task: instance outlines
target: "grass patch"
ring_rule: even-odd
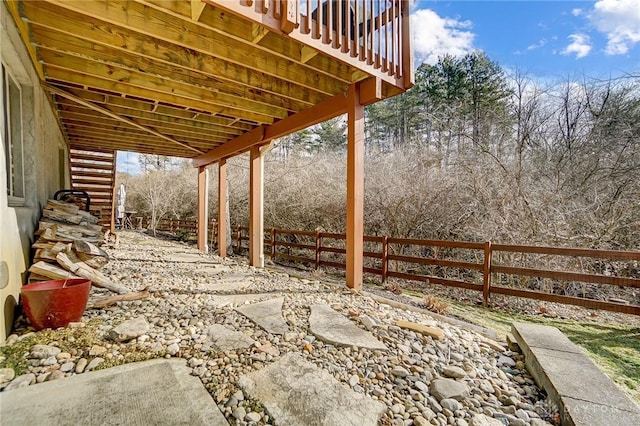
[[[32,333],[11,345],[0,347],[0,356],[6,357],[4,361],[0,363],[0,367],[5,368],[5,367],[14,369],[16,376],[28,373],[28,360],[27,356],[34,345],[39,344],[51,345],[54,341],[62,352],[67,352],[71,353],[74,349],[90,346],[97,340],[96,335],[97,335],[96,326],[102,322],[94,319],[87,322],[86,327],[76,328],[71,328],[47,329]]]
[[[584,349],[591,360],[625,392],[636,402],[640,404],[640,328],[624,324],[552,318],[508,312],[501,310],[480,307],[469,303],[450,301],[449,313],[471,322],[496,330],[500,336],[510,332],[512,322],[517,321],[534,323],[553,326],[562,331],[571,341]]]

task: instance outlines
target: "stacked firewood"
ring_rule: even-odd
[[[52,200],[48,200],[36,233],[37,239],[32,246],[35,251],[33,264],[29,269],[31,281],[53,280],[79,277],[91,280],[93,285],[105,288],[119,294],[123,294],[131,292],[128,288],[112,281],[99,271],[109,260],[109,256],[100,246],[104,243],[105,235],[101,226],[97,224],[97,219],[89,213],[82,210],[75,204]]]

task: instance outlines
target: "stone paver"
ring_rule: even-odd
[[[525,355],[527,367],[538,384],[542,386],[559,406],[563,423],[579,426],[587,426],[610,425],[614,418],[616,425],[640,425],[640,408],[618,388],[611,381],[600,369],[584,355],[585,354],[555,327],[520,323],[512,323],[512,331]]]
[[[260,295],[252,294],[245,294],[235,295],[216,295],[211,297],[207,302],[208,305],[214,307],[225,307],[229,306],[233,307],[238,306],[244,304],[261,297]]]
[[[289,332],[289,328],[282,315],[282,308],[284,301],[284,297],[280,297],[262,302],[245,305],[236,308],[236,310],[246,316],[269,333],[281,335]]]
[[[370,333],[360,328],[351,321],[338,312],[334,310],[329,306],[324,304],[311,305],[311,314],[309,319],[310,329],[313,334],[320,339],[326,342],[339,345],[350,346],[356,346],[376,350],[385,350],[388,348]]]
[[[184,360],[154,360],[138,363],[128,364],[112,368],[70,377],[0,393],[0,416],[3,426],[32,424],[65,425],[97,424],[110,425],[209,425],[222,426],[228,423],[198,378],[190,375],[191,369],[186,366]]]
[[[360,426],[376,425],[379,417],[386,408],[383,404],[364,395],[354,392],[341,384],[327,372],[322,370],[295,353],[288,353],[274,363],[262,369],[240,377],[239,385],[248,395],[261,401],[275,421],[280,425],[339,426],[355,425]]]
[[[244,333],[229,329],[219,324],[213,324],[207,330],[207,334],[213,345],[216,349],[224,352],[238,349],[247,348],[253,345],[256,342]]]
[[[209,258],[202,256],[198,254],[188,253],[170,253],[166,258],[167,262],[182,263],[187,263],[210,264],[214,264],[214,262]]]

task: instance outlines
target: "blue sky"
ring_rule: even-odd
[[[640,0],[558,1],[452,1],[414,0],[412,15],[416,61],[436,62],[438,55],[446,53],[460,55],[479,48],[506,69],[524,71],[538,77],[553,78],[563,78],[580,76],[601,77],[617,76],[630,72],[640,72]]]

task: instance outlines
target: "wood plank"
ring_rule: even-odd
[[[537,254],[582,257],[622,260],[640,260],[640,251],[627,251],[607,250],[568,248],[541,246],[507,245],[503,244],[492,244],[492,251],[496,251]]]
[[[254,21],[247,20],[235,14],[229,14],[226,10],[215,7],[209,7],[202,15],[200,21],[206,29],[244,44],[254,44],[252,33]],[[300,50],[304,44],[289,37],[282,37],[283,32],[281,27],[282,23],[281,18],[278,18],[278,32],[269,31],[261,40],[258,47],[268,54],[275,55],[280,58],[297,62]],[[353,78],[355,69],[342,61],[336,60],[331,56],[323,55],[323,61],[316,66],[307,68],[307,72],[320,73],[324,77],[339,79],[344,85],[354,82]],[[174,16],[179,16],[184,20],[187,16],[184,3],[174,3],[168,9],[166,1],[160,0],[143,0],[145,4],[153,6]],[[276,7],[280,7],[280,2],[275,2]],[[258,24],[263,22],[259,19]]]
[[[67,135],[72,139],[77,139],[90,138],[96,140],[102,140],[109,141],[115,139],[119,142],[125,142],[144,143],[168,145],[163,139],[147,134],[143,134],[121,130],[116,130],[110,131],[102,129],[98,129],[92,131],[86,127],[80,128],[76,126],[69,125],[67,128]],[[196,139],[192,138],[180,137],[174,140],[189,146],[202,152],[213,144],[220,144],[228,139],[222,138]]]
[[[186,92],[189,96],[180,96],[166,92],[159,81],[151,81],[140,75],[136,76],[134,84],[130,84],[125,73],[121,74],[121,78],[126,80],[120,80],[114,76],[108,74],[108,67],[97,71],[107,75],[102,77],[94,74],[90,71],[79,71],[66,65],[60,66],[48,64],[47,69],[47,75],[51,78],[97,89],[106,90],[149,100],[159,101],[187,108],[193,108],[215,114],[222,114],[226,116],[239,118],[259,123],[270,123],[274,121],[272,116],[240,110],[201,100],[199,91],[193,89]],[[206,97],[204,90],[201,94]],[[87,68],[81,65],[81,69]]]
[[[95,170],[99,170],[112,171],[114,166],[103,164],[93,163],[82,160],[74,161],[74,159],[70,157],[70,166],[72,169],[77,168],[83,168]]]
[[[430,284],[437,284],[452,287],[462,288],[470,290],[478,291],[482,291],[482,285],[470,283],[460,280],[446,279],[434,276],[412,274],[393,271],[388,271],[388,277],[392,277],[404,279],[409,280],[426,282]]]
[[[491,289],[492,294],[499,294],[511,296],[527,298],[571,305],[580,306],[591,309],[599,309],[635,315],[640,315],[640,306],[636,305],[616,303],[568,296],[545,293],[529,290],[498,286],[492,286]]]
[[[28,53],[35,70],[41,82],[45,81],[44,71],[42,63],[39,60],[35,46],[31,44],[30,29],[27,23],[22,18],[21,7],[24,7],[24,3],[16,1],[6,1],[4,3],[12,17],[15,24],[18,29],[21,38]]]
[[[144,74],[165,79],[168,86],[179,85],[188,85],[211,91],[220,96],[220,101],[228,105],[235,105],[239,108],[244,104],[249,105],[245,108],[252,111],[250,101],[256,102],[291,111],[296,111],[310,105],[310,102],[306,102],[265,91],[259,91],[247,86],[228,81],[223,81],[213,74],[206,74],[177,66],[173,63],[162,62],[142,56],[131,51],[119,49],[90,42],[55,31],[36,27],[34,34],[34,39],[43,60],[47,61],[46,56],[57,54],[76,57],[115,67],[132,72],[144,70]]]
[[[547,278],[560,281],[573,281],[612,285],[629,287],[640,288],[640,279],[624,277],[609,276],[565,271],[556,271],[541,269],[503,266],[493,264],[490,270],[494,273],[498,273],[536,277]]]
[[[430,240],[426,240],[406,238],[396,238],[388,237],[388,243],[390,244],[411,245],[424,246],[443,247],[484,250],[484,243],[479,243],[459,241]]]
[[[442,259],[438,259],[419,257],[395,255],[389,254],[387,259],[391,260],[410,263],[414,263],[424,265],[430,265],[453,268],[475,270],[483,271],[484,265],[470,262],[455,261]]]
[[[238,133],[252,129],[255,125],[227,117],[219,117],[203,111],[195,111],[191,108],[180,107],[164,103],[160,104],[139,98],[134,99],[130,96],[122,97],[102,94],[88,89],[84,90],[60,83],[51,83],[56,87],[60,87],[78,97],[102,106],[118,114],[128,116],[143,113],[140,117],[163,121],[169,124],[180,123],[184,125],[196,128],[212,128],[209,126],[219,126],[237,130]]]
[[[110,126],[103,123],[85,123],[77,124],[76,122],[62,118],[69,136],[78,138],[85,137],[118,138],[119,140],[140,141],[144,140],[148,142],[158,141],[157,137],[150,136],[149,134],[134,130],[128,130],[119,126]],[[216,136],[215,134],[210,135],[202,134],[198,136],[192,134],[188,136],[177,135],[162,131],[164,135],[172,139],[202,151],[203,147],[210,147],[212,143],[222,143],[233,137],[229,135]]]
[[[150,113],[148,118],[140,114],[132,114],[133,111],[122,108],[116,108],[109,106],[109,110],[119,115],[123,114],[127,115],[138,123],[147,127],[151,127],[164,134],[176,137],[203,138],[207,135],[227,139],[241,134],[241,130],[220,126],[194,127],[187,124],[177,123],[176,119],[171,123],[165,120],[159,119]],[[85,123],[92,125],[97,123],[104,127],[111,125],[117,125],[118,121],[102,115],[89,109],[77,105],[73,106],[65,104],[60,112],[60,114],[65,123],[78,124]],[[135,128],[131,130],[138,132]]]
[[[87,177],[100,177],[111,178],[113,174],[106,171],[90,171],[72,170],[71,175],[73,176],[71,176],[73,180],[80,178]]]
[[[40,54],[47,65],[47,75],[53,78],[75,83],[138,96],[149,99],[168,102],[186,106],[190,106],[225,115],[269,122],[274,118],[286,117],[291,111],[273,105],[237,98],[218,91],[211,90],[207,87],[202,87],[171,80],[164,76],[156,76],[98,62],[88,61],[86,59],[58,53],[53,54],[41,49]]]
[[[65,9],[71,10],[86,16],[96,18],[126,30],[142,34],[204,54],[222,59],[226,62],[240,66],[258,73],[262,73],[315,90],[325,81],[333,88],[326,93],[333,93],[337,84],[329,82],[329,77],[317,80],[317,74],[291,60],[276,56],[267,50],[255,45],[251,45],[217,32],[206,26],[185,20],[175,19],[175,15],[134,2],[127,2],[124,8],[116,2],[97,2],[52,0],[49,2]],[[238,69],[239,73],[245,74],[246,70]],[[229,67],[224,63],[222,67]]]

